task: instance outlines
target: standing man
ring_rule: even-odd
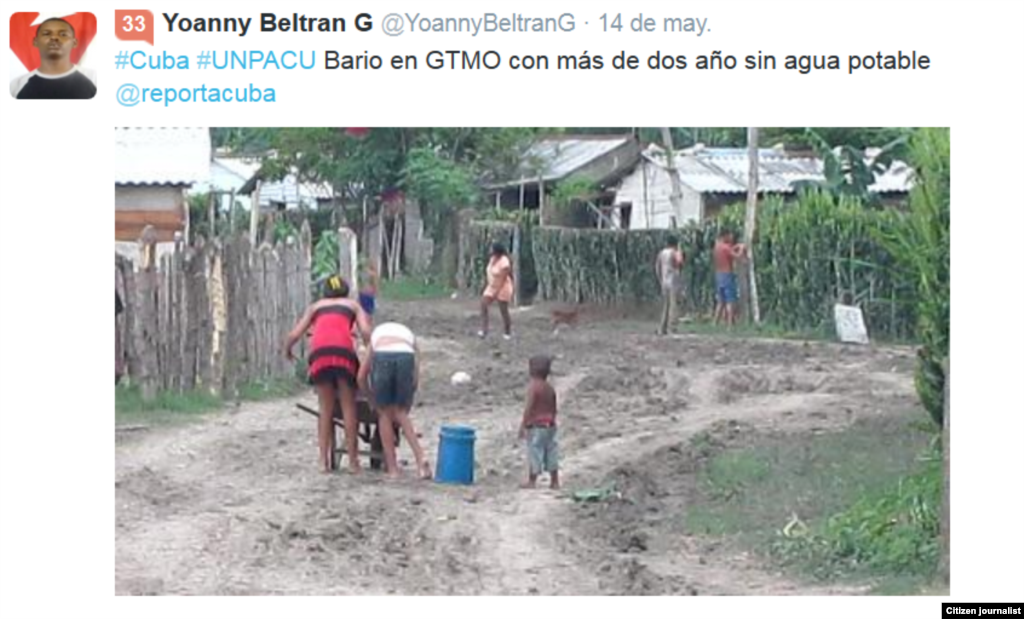
[[[659,330],[659,335],[666,335],[676,322],[676,306],[681,282],[680,273],[685,258],[679,247],[679,239],[674,235],[668,237],[666,246],[659,252],[655,264],[655,271],[658,278],[662,296],[662,305],[661,322]]]
[[[734,261],[745,254],[745,246],[734,242],[734,236],[730,230],[722,229],[719,234],[713,250],[713,260],[715,271],[716,299],[715,321],[716,325],[723,321],[730,327],[735,324],[736,316],[736,305],[738,298],[737,278],[734,269]]]
[[[18,99],[92,99],[96,93],[96,87],[92,80],[77,68],[71,61],[71,51],[79,44],[72,24],[60,18],[53,18],[40,23],[36,30],[36,35],[32,43],[39,51],[41,63],[39,68],[11,82],[11,95]]]

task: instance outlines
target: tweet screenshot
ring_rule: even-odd
[[[880,617],[1024,616],[1024,327],[1023,323],[1024,1],[545,0],[44,1],[4,2],[0,36],[10,44],[0,118],[0,617],[11,618],[523,617]],[[98,371],[115,349],[115,390]],[[115,325],[107,313],[113,240]]]

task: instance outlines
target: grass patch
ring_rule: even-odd
[[[153,426],[180,423],[200,419],[206,414],[219,410],[224,406],[225,400],[203,391],[180,393],[162,392],[151,402],[144,401],[138,386],[118,385],[115,389],[115,426],[138,425]],[[256,401],[286,397],[297,392],[302,386],[296,381],[271,381],[244,385],[239,388],[239,399],[245,401]]]
[[[380,298],[387,300],[402,301],[445,298],[450,295],[450,290],[432,277],[413,277],[400,277],[393,280],[385,280],[381,281]]]
[[[136,386],[118,385],[115,390],[115,422],[116,426],[131,425],[163,425],[197,418],[220,407],[223,402],[218,398],[206,392],[174,393],[164,392],[158,393],[156,399],[150,402],[144,401],[140,389]]]
[[[919,588],[929,579],[936,562],[937,511],[939,480],[936,462],[922,462],[921,454],[929,452],[933,434],[914,422],[885,419],[860,421],[842,432],[813,435],[763,436],[744,446],[729,447],[713,455],[698,472],[697,500],[691,501],[684,523],[688,532],[730,538],[799,573],[828,580],[882,576],[899,576],[899,582],[886,578],[891,595]],[[709,437],[697,436],[691,446],[701,451]]]
[[[941,499],[941,474],[936,459],[924,463],[919,470],[892,483],[878,497],[867,497],[813,527],[804,535],[776,540],[773,549],[776,555],[785,562],[802,568],[821,578],[833,578],[847,574],[881,574],[928,579],[933,573],[938,559],[938,505]],[[909,586],[905,584],[889,594],[896,594]]]
[[[258,382],[244,385],[239,388],[239,399],[247,401],[259,401],[287,397],[295,394],[303,385],[295,381],[275,380],[276,381]]]

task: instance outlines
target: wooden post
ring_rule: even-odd
[[[138,293],[137,306],[139,310],[133,325],[134,349],[137,353],[141,394],[144,401],[150,402],[155,400],[158,392],[157,360],[158,348],[158,307],[156,301],[159,284],[156,266],[156,232],[152,226],[148,225],[143,229],[139,242],[142,259],[140,271],[136,280]]]
[[[182,191],[180,206],[182,216],[184,236],[187,242],[191,242],[193,239],[192,233],[191,210],[187,200]]]
[[[383,260],[385,244],[384,217],[383,207],[380,207],[378,214],[378,219],[377,223],[378,233],[378,242],[376,254],[374,259],[378,276],[382,276],[385,274]]]
[[[362,251],[367,254],[368,260],[372,258],[369,254],[370,239],[369,236],[368,203],[368,198],[365,194],[362,199]]]
[[[513,227],[512,246],[512,263],[513,271],[512,273],[514,286],[513,293],[513,307],[518,307],[520,303],[520,233],[520,227],[517,225]]]
[[[648,195],[648,161],[645,159],[640,162],[642,175],[642,188],[643,206],[642,210],[644,214],[644,228],[649,230],[652,226],[651,218],[651,212]]]
[[[947,357],[942,364],[945,376],[944,387],[944,407],[942,440],[943,462],[943,493],[940,517],[940,535],[939,576],[947,586],[950,582],[950,361]]]
[[[211,188],[208,198],[209,234],[210,238],[216,238],[216,222],[217,204],[216,204],[218,195],[216,191]]]
[[[473,210],[465,209],[458,212],[458,238],[457,242],[458,246],[457,287],[459,291],[468,290],[470,283],[470,276],[471,266],[473,258],[468,253],[469,248],[471,223],[474,214]]]
[[[251,248],[254,250],[258,247],[258,236],[260,216],[260,195],[261,181],[257,180],[255,189],[252,195],[250,218],[250,224],[249,235]]]
[[[744,231],[744,243],[747,249],[746,266],[749,294],[750,315],[755,324],[760,324],[759,302],[756,281],[753,246],[756,224],[759,163],[758,144],[758,128],[751,126],[748,130],[748,158],[749,167],[746,212]]]
[[[396,212],[393,218],[393,223],[390,241],[389,262],[389,279],[395,279],[397,267],[397,260],[399,248],[399,220]]]
[[[229,216],[229,232],[232,236],[235,232],[236,224],[235,219],[236,215],[235,198],[236,194],[236,190],[233,188],[230,193]]]
[[[525,179],[521,178],[520,184],[519,203],[519,210],[523,210],[525,206]]]
[[[543,178],[541,177],[538,181],[538,190],[539,192],[538,197],[539,201],[538,206],[538,224],[542,226],[545,225],[545,191]]]
[[[401,275],[403,250],[405,237],[405,218],[404,213],[396,213],[396,220],[397,232],[396,236],[394,265],[394,276]]]
[[[127,323],[125,314],[129,311],[127,293],[127,284],[122,272],[123,258],[115,253],[115,290],[117,298],[120,302],[120,311],[115,314],[115,371],[118,382],[127,371],[125,360],[125,337],[124,330]]]
[[[212,317],[212,333],[210,343],[210,357],[209,361],[210,377],[208,387],[212,395],[219,396],[223,393],[225,370],[225,353],[226,339],[228,320],[227,297],[224,282],[223,258],[224,252],[223,247],[220,242],[214,241],[210,246],[209,259],[207,265],[208,271],[209,291],[208,300],[210,313]]]

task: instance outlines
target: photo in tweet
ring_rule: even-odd
[[[114,130],[116,339],[116,595],[354,595],[947,595],[949,562],[949,469],[942,452],[949,384],[950,132],[948,128],[748,127],[120,127]]]

